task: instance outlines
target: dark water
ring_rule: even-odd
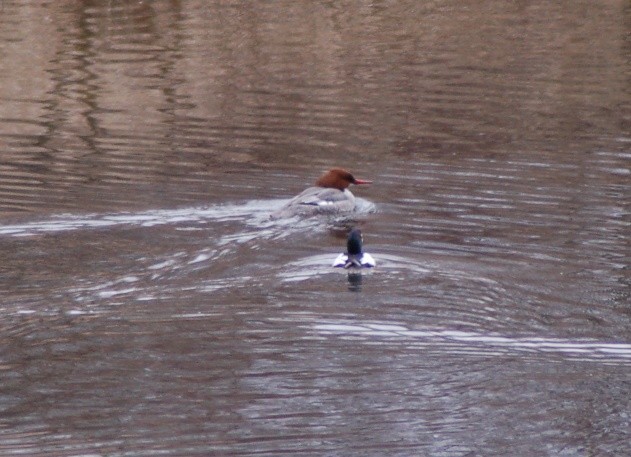
[[[321,455],[352,456],[631,456],[631,6],[624,0],[600,1],[177,2],[1,1],[0,9],[0,455],[59,456]],[[363,209],[352,218],[270,221],[268,215],[331,166],[343,166],[375,184],[355,190]],[[332,269],[329,264],[342,249],[347,228],[359,225],[378,268],[357,278]]]

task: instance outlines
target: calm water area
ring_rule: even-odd
[[[534,0],[176,1],[0,0],[0,456],[74,457],[171,456],[415,456],[446,457],[509,456],[622,457],[631,455],[631,8],[628,0]],[[269,215],[331,167],[343,167],[374,184],[354,188],[359,210],[344,217],[269,219]],[[359,227],[378,267],[361,275],[331,268],[351,227]]]

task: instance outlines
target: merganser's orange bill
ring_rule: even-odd
[[[354,185],[363,185],[372,184],[372,181],[367,180],[355,179]]]

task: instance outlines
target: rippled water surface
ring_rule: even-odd
[[[8,1],[0,2],[0,455],[41,456],[241,455],[412,456],[631,456],[631,24],[628,1],[470,1],[297,2],[195,1],[180,2]],[[273,220],[269,215],[332,166],[344,167],[375,184],[354,189],[360,209],[349,217]],[[352,226],[359,226],[378,267],[362,275],[330,268]]]

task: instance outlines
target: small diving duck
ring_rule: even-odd
[[[355,178],[350,172],[340,168],[333,168],[322,175],[316,182],[314,187],[309,187],[291,200],[281,208],[271,215],[274,218],[285,217],[296,215],[304,215],[308,216],[318,214],[326,214],[346,212],[352,212],[355,208],[355,196],[347,189],[351,184],[358,185],[371,184],[371,181],[363,180]]]
[[[347,241],[347,252],[339,255],[335,260],[333,264],[334,267],[342,267],[346,269],[353,268],[371,268],[377,266],[374,258],[369,254],[362,251],[362,235],[360,230],[355,228],[350,231]]]

